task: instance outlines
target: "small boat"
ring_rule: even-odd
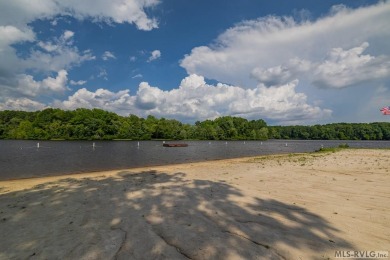
[[[188,145],[189,144],[181,143],[164,143],[163,146],[166,147],[187,147]]]

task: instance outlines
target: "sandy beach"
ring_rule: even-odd
[[[317,153],[276,155],[114,171],[9,181],[0,181],[0,259],[333,259],[337,250],[390,251],[390,150],[347,149],[334,153]]]

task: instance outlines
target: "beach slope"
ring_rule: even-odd
[[[0,259],[240,259],[265,259],[332,259],[338,250],[390,250],[390,150],[348,149],[333,153],[315,153],[266,156],[114,171],[0,182]]]

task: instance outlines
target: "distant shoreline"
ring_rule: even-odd
[[[0,117],[2,121],[2,128],[0,134],[0,139],[33,140],[49,140],[53,139],[80,140],[112,140],[116,139],[149,140],[256,140],[281,139],[304,140],[390,140],[390,122],[354,123],[333,123],[321,125],[268,126],[264,119],[247,120],[249,119],[233,116],[222,116],[211,120],[197,121],[193,124],[183,123],[175,119],[157,118],[151,115],[144,118],[135,115],[121,116],[115,113],[99,109],[89,109],[81,108],[74,110],[66,110],[47,108],[41,111],[28,112],[24,111],[0,111]]]

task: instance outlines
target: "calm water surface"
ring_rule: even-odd
[[[181,163],[260,155],[271,154],[301,152],[308,152],[316,150],[322,146],[327,147],[335,147],[342,143],[348,143],[350,147],[361,148],[390,148],[390,141],[316,141],[286,140],[252,141],[185,141],[190,146],[182,148],[171,148],[162,146],[162,141],[39,141],[0,140],[0,180],[56,175],[138,167]]]

